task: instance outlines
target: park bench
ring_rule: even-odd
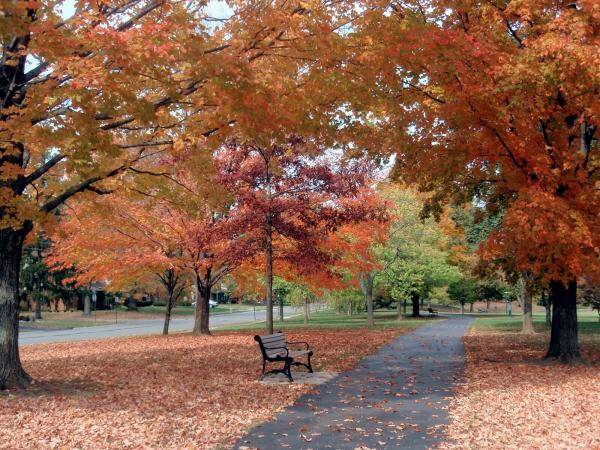
[[[263,360],[261,377],[258,379],[262,380],[266,374],[273,373],[283,373],[291,383],[293,380],[291,373],[291,366],[297,366],[301,365],[307,368],[311,374],[313,371],[310,360],[313,352],[309,347],[308,343],[300,341],[287,341],[283,332],[278,332],[274,334],[259,336],[258,334],[253,338],[258,342]],[[279,362],[283,363],[282,369],[276,369],[266,372],[267,363],[277,363]],[[307,364],[296,360],[297,357],[307,357]],[[304,348],[301,349],[289,347],[302,345]]]
[[[429,307],[427,309],[430,317],[431,316],[436,316],[438,315],[438,311],[433,309],[434,308]]]

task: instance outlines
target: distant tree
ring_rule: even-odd
[[[244,238],[253,242],[257,253],[263,257],[265,279],[267,318],[266,322],[267,332],[273,333],[273,293],[274,263],[281,262],[295,265],[299,272],[309,273],[324,270],[334,262],[335,254],[325,251],[322,245],[327,236],[346,223],[366,221],[379,214],[379,206],[368,203],[369,179],[370,166],[358,162],[338,163],[314,156],[320,150],[312,147],[303,138],[291,137],[286,142],[262,145],[232,141],[218,152],[216,161],[219,182],[233,197],[237,215],[244,224]]]
[[[398,303],[398,317],[401,317],[401,300],[409,298],[412,304],[412,317],[420,316],[420,303],[429,295],[433,288],[446,285],[459,277],[459,270],[456,265],[451,264],[451,242],[445,232],[448,222],[443,226],[432,218],[424,219],[420,216],[425,201],[415,191],[408,188],[391,185],[382,192],[390,205],[391,220],[389,227],[389,237],[381,252],[381,260],[384,267],[383,276],[392,296]],[[448,221],[445,216],[439,220]]]
[[[586,282],[582,287],[580,294],[580,298],[583,305],[588,306],[592,308],[592,310],[596,310],[598,314],[598,319],[600,323],[600,286]]]
[[[501,301],[503,298],[503,291],[501,283],[497,280],[485,280],[478,283],[477,290],[478,297],[486,302],[486,310],[489,310],[489,305],[490,301]]]
[[[450,299],[461,306],[461,314],[464,314],[464,306],[467,304],[473,304],[477,299],[477,284],[475,279],[464,277],[457,281],[450,283],[448,287],[448,295]]]

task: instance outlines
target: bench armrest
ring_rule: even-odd
[[[303,341],[287,341],[286,344],[293,344],[291,345],[300,344],[304,345],[307,347],[304,349],[309,350],[309,344],[307,342]]]

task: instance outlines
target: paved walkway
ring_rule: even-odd
[[[294,405],[278,415],[274,421],[255,427],[236,444],[238,449],[250,448],[263,450],[280,449],[379,449],[392,448],[419,449],[430,448],[444,439],[440,429],[447,423],[447,407],[455,383],[459,378],[464,365],[464,354],[460,338],[467,331],[472,318],[454,318],[426,325],[409,334],[402,336],[376,353],[362,360],[355,370],[343,373],[339,377],[316,388],[315,392],[301,397]]]

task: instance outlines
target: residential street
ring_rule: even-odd
[[[19,345],[26,345],[59,342],[89,340],[108,338],[142,335],[158,334],[162,332],[164,321],[160,319],[125,320],[116,324],[82,327],[70,329],[54,330],[22,330],[19,335]],[[265,310],[256,311],[256,321],[253,311],[249,311],[226,314],[216,314],[210,317],[210,328],[217,328],[232,325],[265,321]],[[188,318],[172,318],[170,325],[170,332],[192,331],[194,320],[192,316]],[[291,307],[285,307],[284,312],[286,316],[294,314],[295,309]]]

